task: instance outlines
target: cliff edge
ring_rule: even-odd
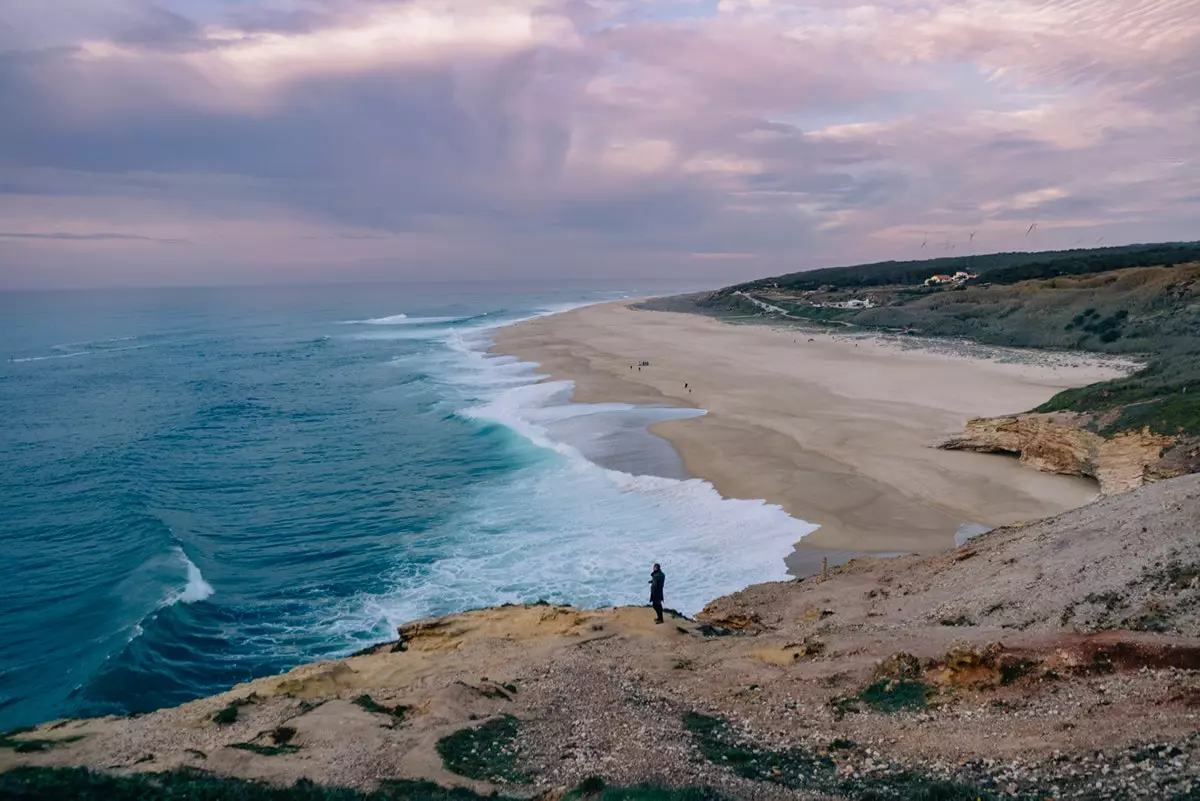
[[[396,638],[348,658],[307,665],[181,706],[135,717],[59,721],[0,737],[0,772],[0,781],[23,782],[40,767],[84,766],[107,774],[234,777],[288,786],[301,779],[369,793],[408,779],[461,787],[463,794],[501,792],[510,798],[561,798],[573,786],[577,797],[594,797],[603,783],[709,787],[707,798],[1194,798],[1200,782],[1200,475],[1160,481],[1039,523],[996,530],[950,552],[929,557],[856,560],[822,578],[758,585],[714,601],[694,620],[675,615],[659,626],[645,608],[580,609],[538,603],[479,610],[405,624]]]
[[[1063,412],[972,419],[966,424],[964,431],[940,444],[942,449],[1018,455],[1021,463],[1042,471],[1092,478],[1098,482],[1102,494],[1109,495],[1140,487],[1152,482],[1193,472],[1200,468],[1200,439],[1155,434],[1147,427],[1139,431],[1124,431],[1107,437],[1088,429],[1092,416]]]

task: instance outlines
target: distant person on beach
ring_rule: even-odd
[[[665,575],[661,569],[659,563],[654,563],[652,571],[650,581],[651,588],[650,599],[651,604],[655,611],[657,618],[655,623],[660,624],[664,622],[663,615],[663,608]]]

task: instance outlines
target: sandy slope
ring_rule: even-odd
[[[969,418],[1025,411],[1062,390],[1121,375],[1121,368],[1083,356],[1007,351],[992,359],[869,339],[729,323],[694,315],[634,310],[616,302],[508,326],[497,333],[496,350],[538,363],[555,378],[574,380],[579,402],[617,401],[696,406],[709,411],[702,417],[660,424],[653,430],[673,442],[691,474],[708,479],[727,497],[767,499],[821,528],[806,539],[806,545],[869,552],[928,552],[952,546],[954,532],[965,522],[999,525],[1040,518],[1082,505],[1096,496],[1096,485],[1083,480],[1035,472],[1002,457],[934,450],[929,444],[959,430]],[[629,366],[645,360],[652,364],[639,370]]]

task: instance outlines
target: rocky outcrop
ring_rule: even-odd
[[[1148,430],[1124,432],[1111,437],[1104,437],[1085,428],[1086,416],[1058,413],[975,419],[968,422],[963,433],[940,444],[943,449],[1018,455],[1022,463],[1042,471],[1093,478],[1098,481],[1102,494],[1108,495],[1122,492],[1186,472],[1163,462],[1163,452],[1176,443],[1177,438],[1152,433]]]

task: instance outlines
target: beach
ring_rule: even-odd
[[[709,481],[725,498],[762,499],[818,526],[788,564],[806,572],[821,553],[927,553],[951,547],[962,526],[991,527],[1039,519],[1078,507],[1096,498],[1098,486],[1090,480],[1038,472],[1004,456],[945,451],[932,447],[973,418],[1019,413],[1038,406],[1060,391],[1123,375],[1130,367],[1086,355],[992,349],[728,322],[692,314],[638,310],[626,301],[585,307],[504,327],[496,332],[494,351],[538,363],[550,378],[575,382],[575,403],[618,402],[704,409],[705,415],[657,423],[651,430],[674,445],[688,474]]]

